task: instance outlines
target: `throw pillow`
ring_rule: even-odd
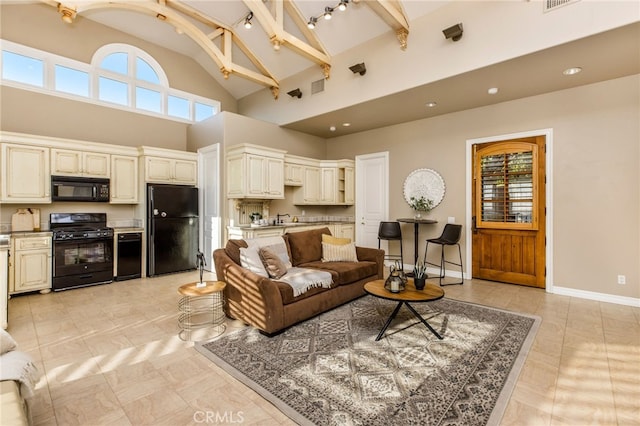
[[[351,242],[351,243],[341,245],[337,245],[325,243],[322,243],[322,252],[323,250],[322,259],[323,262],[358,262],[356,251],[355,243]]]
[[[267,272],[269,277],[277,279],[280,278],[287,273],[287,269],[285,265],[279,256],[267,247],[261,247],[258,252],[260,257]]]
[[[276,237],[268,237],[248,239],[244,241],[246,241],[248,248],[254,249],[257,251],[262,247],[268,247],[272,251],[277,254],[285,265],[287,269],[292,267],[291,261],[285,240],[280,236]]]
[[[351,240],[350,238],[342,238],[331,236],[332,235],[323,234],[322,237],[322,242],[325,243],[336,245],[343,245],[348,244],[352,241]]]
[[[17,344],[11,335],[3,329],[0,328],[0,351],[2,355],[17,348]]]
[[[240,258],[241,266],[245,268],[258,275],[265,277],[269,277],[260,258],[258,251],[256,249],[246,248],[240,248]]]

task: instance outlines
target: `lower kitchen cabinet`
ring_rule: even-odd
[[[43,293],[49,293],[51,288],[52,266],[52,239],[51,235],[42,236],[41,234],[30,235],[26,235],[20,236],[13,236],[10,254],[9,269],[9,294],[13,294],[36,291]]]

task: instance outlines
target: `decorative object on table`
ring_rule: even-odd
[[[405,290],[407,279],[401,267],[399,269],[398,266],[399,262],[394,263],[396,264],[390,266],[390,275],[386,280],[384,285],[385,289],[393,293],[398,293]]]
[[[426,264],[422,261],[418,261],[414,267],[413,273],[414,279],[414,285],[417,290],[423,290],[425,286],[427,277],[426,268]]]
[[[438,206],[444,197],[445,193],[445,184],[441,175],[433,169],[422,168],[415,170],[408,175],[404,182],[403,193],[406,201],[416,212],[416,218],[420,218],[423,211],[429,211]]]
[[[203,282],[203,270],[206,263],[205,257],[203,253],[199,250],[198,250],[196,258],[197,258],[196,262],[196,266],[199,270],[199,276],[200,278],[198,284],[202,284],[206,285],[207,284]]]
[[[232,376],[259,393],[296,424],[329,424],[331,419],[340,419],[342,424],[381,425],[495,425],[499,424],[535,337],[541,318],[445,298],[426,304],[418,304],[414,307],[438,331],[444,330],[445,340],[440,340],[421,324],[409,310],[401,309],[387,332],[388,345],[374,341],[384,320],[392,313],[398,302],[366,296],[293,326],[269,338],[253,327],[247,327],[209,342],[196,343],[194,348]],[[327,328],[341,331],[327,338]]]
[[[415,211],[414,216],[417,219],[421,218],[422,212],[428,213],[433,207],[433,200],[427,199],[423,196],[421,196],[418,198],[412,196],[410,199],[410,207]]]

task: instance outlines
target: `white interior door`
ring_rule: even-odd
[[[214,271],[212,255],[213,251],[221,246],[221,235],[220,198],[220,144],[215,144],[198,150],[199,158],[200,216],[201,220],[200,233],[200,238],[202,250],[205,257],[206,264],[205,269],[209,271]]]
[[[388,214],[389,152],[379,152],[355,157],[356,171],[356,215],[355,219],[356,229],[356,245],[364,247],[372,247],[377,248],[378,244],[377,234],[380,221],[387,220]]]

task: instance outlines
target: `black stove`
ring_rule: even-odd
[[[113,278],[113,229],[106,226],[106,213],[50,213],[50,228],[53,234],[53,274],[52,287],[54,291],[112,282]]]
[[[53,241],[85,239],[107,237],[105,238],[113,237],[113,228],[106,227],[106,213],[52,213],[50,216],[50,227],[53,233]]]

